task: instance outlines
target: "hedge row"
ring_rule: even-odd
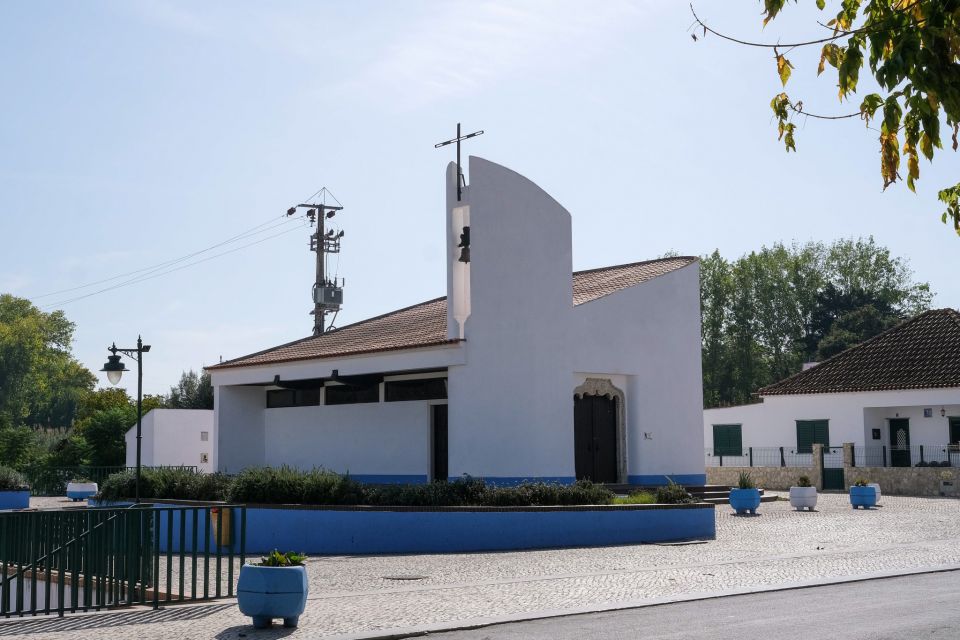
[[[0,491],[14,491],[25,490],[29,488],[23,476],[14,469],[4,466],[0,466]]]
[[[323,470],[302,471],[286,467],[248,469],[235,476],[219,474],[205,474],[183,469],[143,469],[141,480],[141,498],[148,500],[175,499],[216,501],[223,500],[235,503],[394,506],[535,506],[612,504],[616,495],[605,487],[586,481],[565,485],[537,482],[511,487],[501,487],[489,484],[480,479],[465,478],[450,482],[409,485],[367,485],[346,476]],[[100,497],[107,500],[128,499],[134,495],[135,475],[131,470],[110,476],[101,486]]]

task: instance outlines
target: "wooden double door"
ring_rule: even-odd
[[[577,479],[586,479],[600,483],[618,483],[618,439],[617,435],[618,399],[599,395],[585,395],[581,397],[574,396],[574,423],[575,473]]]

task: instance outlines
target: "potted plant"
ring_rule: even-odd
[[[801,475],[798,479],[796,486],[791,486],[789,492],[789,500],[792,507],[799,511],[805,508],[813,510],[817,503],[818,496],[816,487],[812,486],[809,477],[805,475]]]
[[[747,513],[756,514],[756,510],[760,504],[760,492],[756,487],[750,474],[746,472],[740,472],[738,479],[738,486],[730,489],[729,502],[736,512],[741,515]]]
[[[853,508],[856,509],[860,507],[867,509],[874,507],[877,502],[877,497],[875,488],[869,485],[863,478],[857,480],[850,488],[850,501]]]
[[[98,490],[98,484],[89,480],[88,478],[81,477],[75,478],[68,482],[66,490],[67,497],[74,501],[78,501],[87,499],[97,494]]]
[[[24,509],[29,508],[30,491],[28,486],[23,477],[15,470],[8,467],[0,466],[0,510],[19,509]]]
[[[273,618],[282,618],[284,627],[297,627],[300,616],[304,610],[308,591],[308,583],[304,563],[307,556],[293,552],[281,553],[275,550],[256,564],[247,564],[241,567],[237,589],[238,605],[241,613],[251,617],[255,628],[266,628],[271,626]]]

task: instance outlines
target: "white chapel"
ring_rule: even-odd
[[[216,466],[230,474],[251,466],[323,467],[365,481],[415,483],[472,476],[503,484],[540,480],[568,483],[584,477],[597,482],[658,485],[670,478],[683,484],[704,484],[698,259],[674,257],[572,272],[571,214],[533,182],[511,170],[481,158],[469,158],[469,183],[458,202],[456,164],[446,171],[447,295],[209,367],[215,391]]]

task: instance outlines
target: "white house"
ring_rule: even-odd
[[[216,468],[216,439],[214,427],[214,412],[210,410],[168,409],[153,409],[142,417],[141,464],[145,466],[192,466],[203,472],[213,472]],[[136,465],[136,423],[126,433],[126,466],[131,467]]]
[[[734,455],[751,447],[786,447],[805,454],[814,442],[837,447],[846,442],[889,454],[886,464],[893,466],[912,466],[920,461],[920,445],[924,446],[924,461],[956,459],[957,448],[947,445],[960,442],[960,314],[952,308],[928,311],[810,368],[760,390],[760,404],[704,410],[704,438],[712,454]]]
[[[575,478],[662,485],[668,475],[683,483],[703,483],[698,261],[691,257],[673,257],[572,273],[570,213],[534,183],[507,168],[473,156],[469,161],[471,183],[457,202],[455,164],[448,168],[446,178],[447,295],[334,330],[208,367],[215,390],[215,429],[219,437],[218,469],[231,473],[250,466],[287,464],[301,468],[325,467],[371,482],[420,482],[468,475],[506,484],[532,478],[571,483]],[[466,253],[460,248],[462,234],[469,238]]]

